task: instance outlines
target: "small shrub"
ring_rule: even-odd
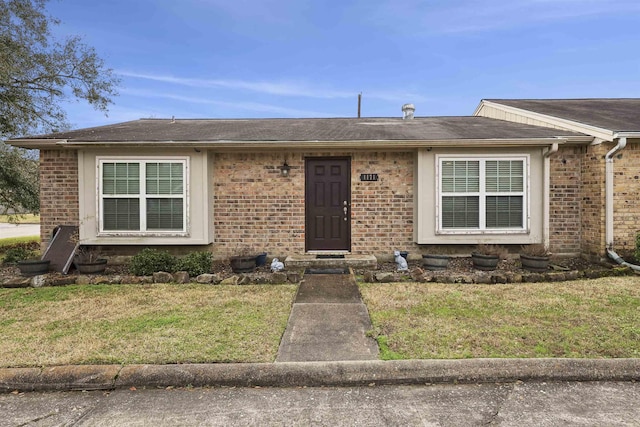
[[[132,258],[129,265],[129,269],[132,274],[142,276],[147,276],[160,271],[171,272],[175,271],[176,258],[172,255],[165,251],[149,248],[145,248]]]
[[[187,271],[190,276],[197,276],[203,274],[210,273],[212,268],[212,252],[202,251],[204,252],[191,252],[182,258],[177,260],[175,271]]]
[[[550,254],[546,248],[543,244],[532,244],[526,245],[521,246],[521,254],[526,256],[539,257],[548,257]]]
[[[475,252],[482,255],[492,256],[496,256],[500,259],[506,259],[508,255],[508,250],[504,247],[499,245],[479,244],[476,248]]]
[[[32,250],[22,246],[16,246],[18,247],[13,247],[6,250],[5,253],[3,262],[6,264],[14,264],[20,261],[36,257],[36,252]]]

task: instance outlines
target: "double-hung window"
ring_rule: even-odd
[[[438,157],[438,229],[439,233],[490,232],[524,232],[527,227],[527,219],[528,157],[475,158],[471,157]]]
[[[175,234],[186,233],[187,215],[187,176],[188,162],[186,158],[117,159],[113,158],[105,158],[98,161],[100,232],[105,234],[114,233]]]

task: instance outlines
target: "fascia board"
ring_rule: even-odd
[[[399,140],[391,141],[387,140],[357,141],[134,141],[105,141],[95,142],[69,141],[61,142],[58,146],[79,148],[104,147],[112,148],[117,147],[144,147],[165,148],[186,148],[219,149],[244,151],[248,149],[297,149],[301,150],[370,149],[389,149],[396,150],[443,146],[448,147],[507,147],[530,146],[547,146],[554,143],[567,143],[567,137],[549,137],[547,138],[495,139],[456,139],[434,140]],[[584,138],[581,142],[587,142]]]

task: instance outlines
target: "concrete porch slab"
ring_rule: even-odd
[[[286,268],[325,268],[340,267],[371,268],[377,268],[377,260],[375,256],[371,255],[364,255],[344,254],[344,258],[318,258],[316,254],[304,254],[300,255],[289,255],[284,261]]]

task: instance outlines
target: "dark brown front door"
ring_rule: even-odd
[[[306,231],[306,251],[350,251],[351,241],[350,222],[350,158],[307,158],[305,172],[306,184]]]

